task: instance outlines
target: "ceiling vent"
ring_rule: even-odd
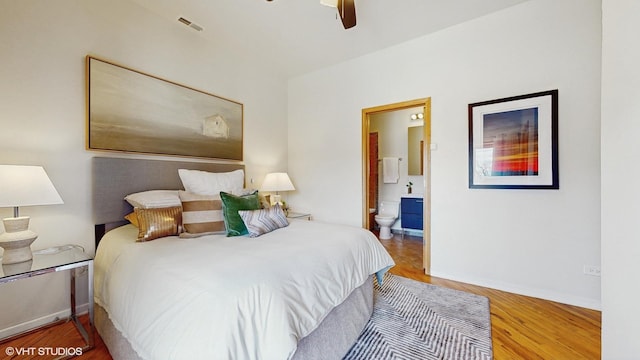
[[[202,31],[203,29],[204,28],[199,25],[194,23],[187,19],[183,17],[180,17],[178,20],[179,22],[184,24],[185,25],[190,27],[191,28],[196,30],[197,31]]]

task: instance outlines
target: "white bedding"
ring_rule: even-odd
[[[95,301],[107,311],[111,320],[140,356],[145,359],[287,359],[295,352],[297,341],[312,332],[329,312],[372,274],[385,271],[395,263],[373,234],[361,228],[308,221],[293,221],[289,226],[255,238],[215,235],[192,239],[169,237],[136,244],[137,228],[128,225],[112,230],[102,239],[95,258]]]

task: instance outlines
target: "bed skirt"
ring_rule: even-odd
[[[341,359],[347,353],[362,331],[371,316],[373,309],[373,275],[365,283],[353,291],[342,304],[333,309],[316,329],[298,343],[298,347],[292,358],[296,360]],[[95,303],[95,326],[102,339],[114,360],[141,360],[130,344],[114,326],[104,308]]]

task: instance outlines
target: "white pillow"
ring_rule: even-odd
[[[178,169],[179,176],[186,191],[200,195],[217,195],[222,191],[232,193],[242,191],[244,184],[244,171],[240,169],[229,172],[219,173],[215,173],[197,170]]]
[[[125,197],[125,200],[134,207],[145,209],[181,206],[181,201],[179,195],[178,190],[151,190],[130,194]]]

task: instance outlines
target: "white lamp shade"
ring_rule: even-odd
[[[39,166],[5,165],[0,165],[0,207],[16,207],[42,205],[64,204],[62,200],[51,181],[47,175],[43,167]]]
[[[295,189],[287,173],[281,172],[276,173],[270,173],[266,175],[264,180],[262,184],[261,190],[269,192],[274,191],[291,191]]]

